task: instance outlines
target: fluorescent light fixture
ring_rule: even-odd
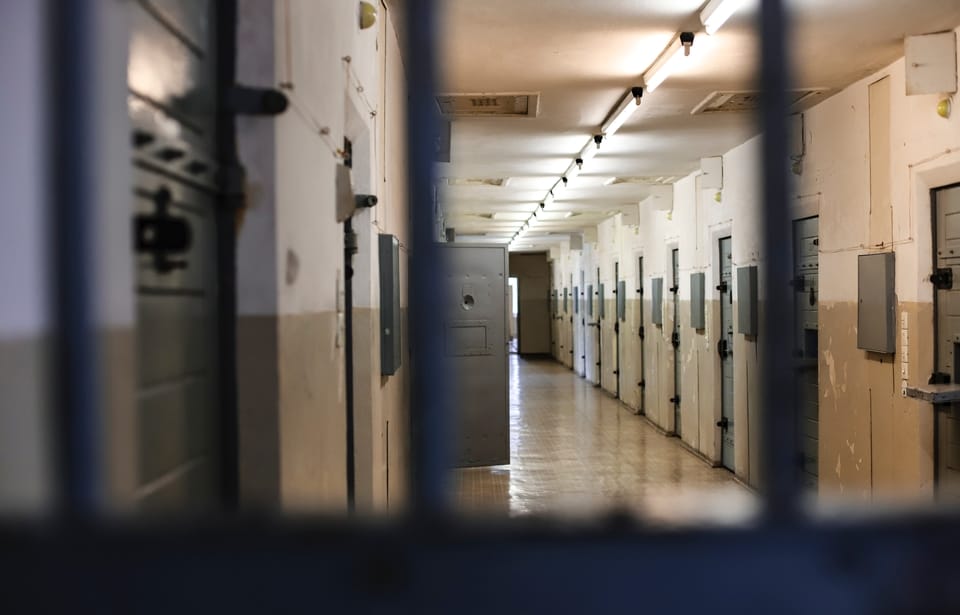
[[[660,86],[677,68],[684,57],[689,55],[693,44],[694,36],[692,32],[683,32],[671,42],[667,52],[663,54],[645,74],[644,79],[647,92],[652,92]]]
[[[611,117],[605,122],[601,128],[601,132],[605,137],[609,137],[615,134],[639,107],[643,91],[641,87],[633,87],[631,90],[621,102]]]
[[[700,15],[700,19],[707,33],[711,35],[717,32],[728,19],[739,9],[745,4],[745,0],[711,0],[705,7]]]

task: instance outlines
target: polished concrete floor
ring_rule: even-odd
[[[683,447],[677,439],[666,436],[596,387],[554,361],[524,359],[514,354],[510,355],[510,383],[511,465],[457,470],[456,477],[457,504],[462,512],[516,515],[541,514],[582,517],[613,510],[630,513],[648,521],[668,523],[718,523],[739,522],[755,514],[756,499],[724,469],[713,468]]]

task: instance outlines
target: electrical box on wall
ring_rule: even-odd
[[[953,93],[958,90],[957,73],[957,44],[955,31],[906,37],[904,49],[906,66],[906,95],[944,94]]]
[[[701,330],[705,329],[705,275],[702,271],[697,273],[692,273],[690,277],[691,297],[690,308],[691,312],[690,321],[691,327],[696,330]]]
[[[701,159],[701,170],[700,183],[701,189],[721,190],[723,187],[723,158],[719,156]]]
[[[570,236],[570,244],[569,246],[570,250],[582,250],[583,246],[583,239],[582,235],[578,234],[574,234]]]
[[[859,349],[886,354],[892,354],[896,351],[895,324],[896,299],[895,294],[895,254],[891,252],[863,255],[858,256],[858,320],[857,345]]]
[[[602,319],[606,317],[605,312],[605,286],[602,282],[599,285],[598,295],[599,317]]]
[[[757,266],[741,267],[737,269],[737,291],[738,313],[738,332],[747,336],[756,336],[758,332],[758,320],[757,316],[758,304],[758,273]]]
[[[399,241],[395,236],[388,234],[379,234],[380,306],[380,319],[381,375],[394,375],[401,365],[401,323],[399,257]]]
[[[617,287],[617,316],[620,321],[626,321],[626,281],[619,281]]]
[[[652,298],[651,320],[653,324],[663,326],[663,278],[653,278],[651,281],[651,292]]]
[[[585,300],[586,300],[586,310],[588,316],[593,317],[594,312],[593,305],[593,286],[588,284],[587,288]]]

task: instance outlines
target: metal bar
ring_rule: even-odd
[[[100,467],[99,366],[93,290],[97,287],[94,230],[98,216],[96,200],[97,136],[93,119],[98,64],[95,60],[96,35],[95,28],[100,3],[95,0],[75,0],[70,2],[47,2],[51,54],[49,58],[49,167],[52,179],[50,192],[52,313],[54,317],[53,374],[51,389],[55,393],[54,416],[57,444],[57,503],[66,517],[83,519],[93,516],[101,503],[103,473]]]
[[[434,162],[439,131],[434,94],[436,90],[436,15],[438,4],[435,0],[409,0],[403,8],[406,26],[404,63],[407,67],[407,153],[412,243],[409,284],[410,295],[409,318],[411,356],[411,492],[413,511],[433,516],[447,510],[449,457],[448,416],[445,406],[447,380],[442,359],[442,320],[440,304],[445,276],[436,242],[434,222]]]
[[[236,117],[230,107],[229,96],[236,82],[237,34],[237,0],[217,0],[210,9],[216,11],[217,36],[217,155],[221,169],[220,180],[220,204],[216,213],[218,360],[220,367],[218,378],[220,473],[221,501],[225,510],[236,510],[239,505],[239,428],[236,367],[237,289],[236,254],[236,213],[242,209],[244,200],[244,172],[239,160],[236,135]]]
[[[790,83],[788,50],[789,41],[783,0],[763,0],[760,17],[762,169],[763,185],[763,288],[766,317],[761,319],[760,340],[761,361],[764,367],[762,401],[763,461],[765,465],[761,479],[766,500],[766,517],[769,522],[788,522],[796,517],[799,493],[798,448],[795,401],[795,382],[791,363],[793,308],[788,281],[791,277],[790,226],[787,167],[788,157],[788,107],[786,93]]]
[[[344,281],[345,342],[344,346],[345,366],[346,454],[346,476],[347,510],[352,513],[356,508],[355,437],[354,348],[353,321],[353,280],[354,274],[352,258],[357,251],[357,236],[352,227],[352,219],[348,218],[343,224],[344,234]]]

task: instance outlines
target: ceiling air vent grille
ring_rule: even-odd
[[[503,187],[509,186],[510,178],[447,178],[447,184],[450,186],[457,186],[478,187],[482,186]]]
[[[750,112],[758,110],[760,105],[760,91],[718,91],[710,94],[692,110],[691,114],[729,113]],[[797,107],[811,103],[823,97],[827,91],[819,88],[792,90],[788,93],[788,102],[790,106]]]
[[[437,96],[437,101],[440,111],[446,117],[537,117],[539,110],[539,93],[478,93],[476,94],[446,94]]]
[[[684,177],[684,175],[662,175],[660,176],[619,177],[611,178],[605,182],[606,186],[627,184],[644,185],[669,185],[675,183]]]

